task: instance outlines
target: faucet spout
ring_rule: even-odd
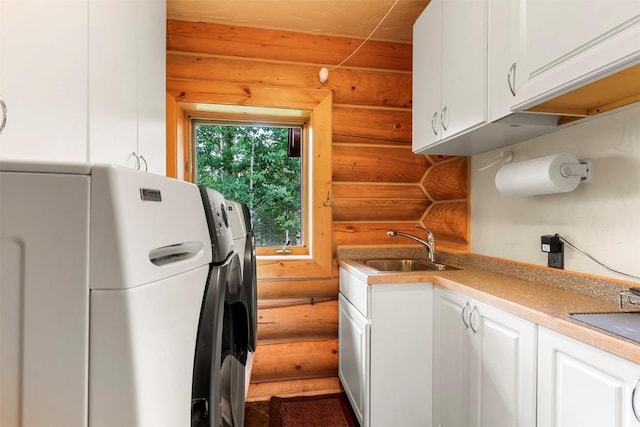
[[[428,258],[430,262],[435,263],[435,237],[431,231],[423,227],[416,225],[415,227],[426,231],[428,239],[424,240],[411,234],[393,230],[386,231],[386,235],[389,237],[395,237],[399,236],[411,239],[423,245],[427,251]]]

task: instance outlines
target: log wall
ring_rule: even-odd
[[[167,82],[168,104],[189,105],[209,102],[211,93],[224,94],[224,102],[242,105],[248,97],[274,95],[279,87],[309,89],[330,89],[333,94],[333,138],[332,183],[333,252],[340,245],[409,245],[411,240],[386,238],[385,231],[392,229],[414,233],[414,224],[421,224],[431,229],[436,236],[438,248],[469,251],[469,163],[468,158],[414,155],[411,150],[411,45],[370,41],[344,66],[330,71],[328,83],[319,83],[318,72],[322,65],[330,68],[348,56],[362,41],[354,39],[204,23],[169,20],[167,24]],[[337,269],[333,278],[321,280],[300,280],[294,277],[270,281],[259,280],[259,345],[255,357],[250,399],[262,399],[274,394],[286,395],[330,391],[337,389]]]

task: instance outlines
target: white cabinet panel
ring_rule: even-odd
[[[473,389],[479,390],[478,417],[472,424],[478,426],[507,426],[534,427],[536,418],[536,327],[533,323],[483,303],[473,301],[473,307],[470,312],[470,330],[476,329],[472,361],[475,355],[479,360],[472,364],[472,368],[477,370],[472,373]]]
[[[414,28],[413,114],[414,127],[412,147],[414,151],[420,151],[438,144],[442,141],[465,132],[485,122],[487,118],[487,1],[432,0],[416,22]]]
[[[494,0],[488,2],[488,87],[489,109],[488,113],[490,122],[500,119],[510,114],[515,95],[524,82],[525,76],[522,61],[522,39],[520,21],[522,0]]]
[[[462,312],[466,301],[463,296],[450,293],[444,293],[436,289],[434,299],[434,425],[440,427],[452,427],[469,425],[468,417],[470,413],[462,409],[469,406],[468,399],[468,364],[466,360],[469,354],[470,342],[468,338],[466,329],[462,321]]]
[[[443,427],[468,426],[509,426],[532,427],[536,425],[535,401],[536,397],[536,326],[530,322],[464,296],[458,293],[438,288],[435,292],[434,304],[434,425]]]
[[[364,424],[364,414],[368,412],[368,401],[367,397],[369,385],[368,380],[369,365],[367,356],[369,352],[369,323],[363,315],[341,295],[339,295],[339,375],[342,384],[352,404],[353,409],[360,424]]]
[[[430,427],[432,420],[432,397],[433,287],[432,283],[391,284],[369,285],[358,279],[342,268],[340,274],[339,317],[339,376],[360,423],[364,427],[413,426]],[[365,304],[365,310],[361,312],[353,302],[359,305]]]
[[[89,289],[87,280],[89,271],[89,214],[90,181],[88,176],[68,174],[49,174],[0,172],[0,289],[0,427],[74,426],[85,426],[88,416],[88,407]]]
[[[137,151],[137,49],[136,36],[137,14],[137,2],[124,0],[90,0],[90,31],[89,36],[91,53],[89,65],[90,75],[90,157],[91,161],[136,167],[135,158],[130,154]]]
[[[524,56],[524,67],[526,82],[515,101],[514,109],[526,109],[619,70],[640,62],[640,0],[601,1],[597,0],[559,0],[555,1],[537,0],[525,0],[524,5],[524,35],[522,39]]]
[[[522,54],[523,46],[521,24],[522,0],[432,0],[414,25],[413,57],[414,61],[413,84],[413,121],[412,148],[414,152],[423,154],[472,155],[535,137],[556,130],[557,118],[545,115],[513,114],[511,108],[515,101],[514,97],[525,81]]]
[[[564,61],[569,60],[594,44],[605,43],[618,32],[623,30],[637,20],[640,14],[640,3],[636,0],[616,0],[613,5],[607,1],[596,0],[570,1],[566,0],[554,1],[528,0],[526,4],[526,47],[529,77],[532,77]]]
[[[636,364],[558,333],[541,327],[539,331],[538,356],[538,424],[542,426],[557,427],[600,426],[623,427],[640,425],[634,414],[634,404],[637,411],[639,402],[632,402],[640,375],[640,367]]]
[[[433,0],[417,20],[413,30],[413,66],[412,143],[413,151],[432,145],[441,139],[440,116],[440,111],[442,107],[442,94],[441,90],[442,74],[442,2]]]
[[[90,32],[89,36],[90,52],[89,64],[90,76],[90,160],[95,162],[110,163],[137,168],[164,175],[166,152],[165,101],[165,59],[166,3],[158,0],[90,0]]]
[[[166,3],[160,0],[7,0],[0,2],[0,95],[8,109],[8,123],[0,138],[0,156],[5,158],[57,161],[88,161],[138,167],[136,156],[143,154],[150,172],[165,174],[165,63]]]
[[[443,130],[443,139],[468,130],[486,122],[487,98],[487,1],[471,1],[449,0],[443,1],[442,46],[442,101],[441,122]]]
[[[138,22],[137,26],[138,58],[138,153],[143,156],[147,163],[149,172],[166,175],[166,99],[166,2],[161,0],[144,0],[138,2]]]
[[[0,95],[5,101],[8,111],[7,125],[0,138],[0,156],[14,159],[83,161],[87,159],[88,46],[87,42],[88,22],[88,3],[83,0],[62,0],[58,1],[32,0],[2,0],[0,6]]]

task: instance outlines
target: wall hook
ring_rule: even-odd
[[[513,160],[513,156],[514,156],[513,152],[509,150],[510,151],[501,151],[499,155],[494,158],[494,161],[484,166],[477,169],[479,171],[483,171],[501,162],[508,163],[509,163]]]
[[[330,192],[327,193],[327,197],[326,199],[323,203],[324,206],[332,206],[332,202],[330,196]]]

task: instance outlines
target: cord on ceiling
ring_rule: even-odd
[[[388,16],[394,7],[395,7],[399,0],[395,0],[395,1],[373,30],[370,33],[362,43],[345,59],[337,65],[328,70],[333,70],[341,66],[345,63],[358,52],[361,47],[368,41]]]
[[[565,237],[559,236],[562,241],[578,252],[584,255],[606,269],[611,272],[631,278],[638,280],[640,280],[640,277],[622,272],[614,269],[606,265],[578,247],[569,241]]]
[[[320,70],[319,74],[319,78],[321,83],[325,83],[328,79],[328,72],[337,68],[341,66],[345,63],[357,53],[360,49],[373,35],[388,16],[393,9],[395,7],[399,0],[395,0],[386,13],[375,27],[360,45],[346,58],[338,64],[328,69],[324,67]]]

